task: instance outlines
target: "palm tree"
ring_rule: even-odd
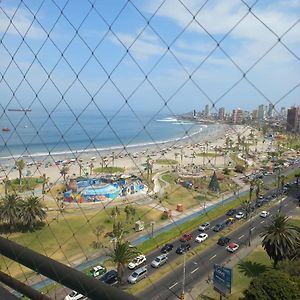
[[[8,193],[8,187],[10,183],[10,180],[9,180],[7,175],[6,174],[4,181],[3,179],[4,185],[4,189],[5,197]]]
[[[92,175],[94,166],[93,162],[91,161],[89,165],[90,171],[90,175]]]
[[[69,171],[69,167],[65,165],[60,169],[60,173],[63,177],[64,182],[66,182],[66,175],[67,175]]]
[[[45,191],[45,187],[49,182],[49,177],[46,177],[46,174],[43,174],[42,177],[42,194],[44,198]]]
[[[25,201],[22,201],[21,206],[20,219],[23,225],[24,226],[30,229],[32,229],[37,222],[38,221],[43,221],[46,217],[46,212],[44,207],[41,202],[40,198],[36,196],[28,196]]]
[[[120,211],[118,207],[116,206],[112,208],[111,215],[113,218],[113,224],[115,224],[118,216],[120,215]]]
[[[255,182],[256,188],[256,197],[258,198],[260,194],[261,189],[263,185],[263,181],[261,179],[257,179]]]
[[[252,200],[252,195],[254,188],[255,184],[255,180],[251,180],[250,183],[249,198],[249,202],[253,201]]]
[[[21,159],[21,160],[16,161],[15,165],[18,170],[19,174],[19,183],[21,187],[21,185],[22,174],[24,167],[25,169],[25,164],[24,160]]]
[[[126,215],[126,223],[130,222],[129,221],[130,216],[131,214],[131,210],[129,205],[126,205],[124,209],[124,211]]]
[[[92,241],[94,242],[92,243],[94,248],[100,248],[101,242],[100,238],[104,231],[105,227],[102,225],[98,225],[98,227],[97,225],[93,231],[93,233],[94,233],[96,237],[96,241]]]
[[[287,216],[281,214],[277,214],[273,219],[271,223],[267,226],[261,234],[262,239],[262,246],[266,251],[269,256],[274,262],[274,267],[276,267],[278,262],[282,260],[286,259],[292,256],[300,246],[300,233],[298,229],[294,226],[289,223]]]
[[[117,240],[113,249],[112,249],[108,255],[113,263],[114,262],[117,266],[118,279],[121,284],[123,276],[125,266],[127,264],[134,258],[139,254],[139,252],[136,247],[132,247],[128,241],[123,242]]]
[[[0,218],[4,223],[8,224],[11,231],[13,231],[16,227],[16,226],[19,222],[20,218],[21,206],[21,202],[22,200],[20,196],[16,194],[7,194],[1,199],[0,210]]]

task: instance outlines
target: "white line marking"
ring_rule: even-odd
[[[285,204],[284,207],[285,207],[289,204]]]
[[[171,289],[177,285],[179,283],[177,282],[175,283],[171,286],[168,288]]]
[[[198,263],[194,261],[195,262],[193,262],[196,266]]]
[[[239,240],[245,236],[243,235],[238,238]]]
[[[259,223],[264,223],[266,221],[263,220]]]
[[[200,267],[197,268],[192,271],[191,270],[191,274],[192,274],[198,270],[199,268]]]
[[[212,256],[209,260],[211,260],[216,257],[216,254]]]
[[[250,229],[251,231],[255,229],[255,227],[254,227]]]

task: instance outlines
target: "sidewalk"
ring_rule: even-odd
[[[226,267],[233,267],[239,263],[241,259],[243,259],[249,255],[253,250],[261,244],[261,238],[258,236],[251,241],[251,246],[243,246],[243,247],[239,249],[238,256],[237,255],[233,255],[226,261],[225,262]],[[195,284],[195,285],[192,289],[186,292],[185,296],[185,300],[192,300],[199,299],[196,297],[198,297],[208,289],[213,284],[212,282],[208,282],[206,278],[204,279]],[[212,274],[211,274],[207,274],[207,278],[208,278],[209,275],[212,279]]]

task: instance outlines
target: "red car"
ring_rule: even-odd
[[[184,235],[180,238],[180,242],[184,242],[188,241],[192,239],[192,233],[187,233],[183,234]]]

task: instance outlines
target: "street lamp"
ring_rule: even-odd
[[[186,252],[183,252],[183,275],[182,288],[182,292],[180,298],[182,300],[186,299],[185,298],[185,289],[184,291],[185,283],[186,267]]]
[[[153,239],[154,233],[154,228],[155,222],[153,221],[150,223],[151,227],[151,236]]]

